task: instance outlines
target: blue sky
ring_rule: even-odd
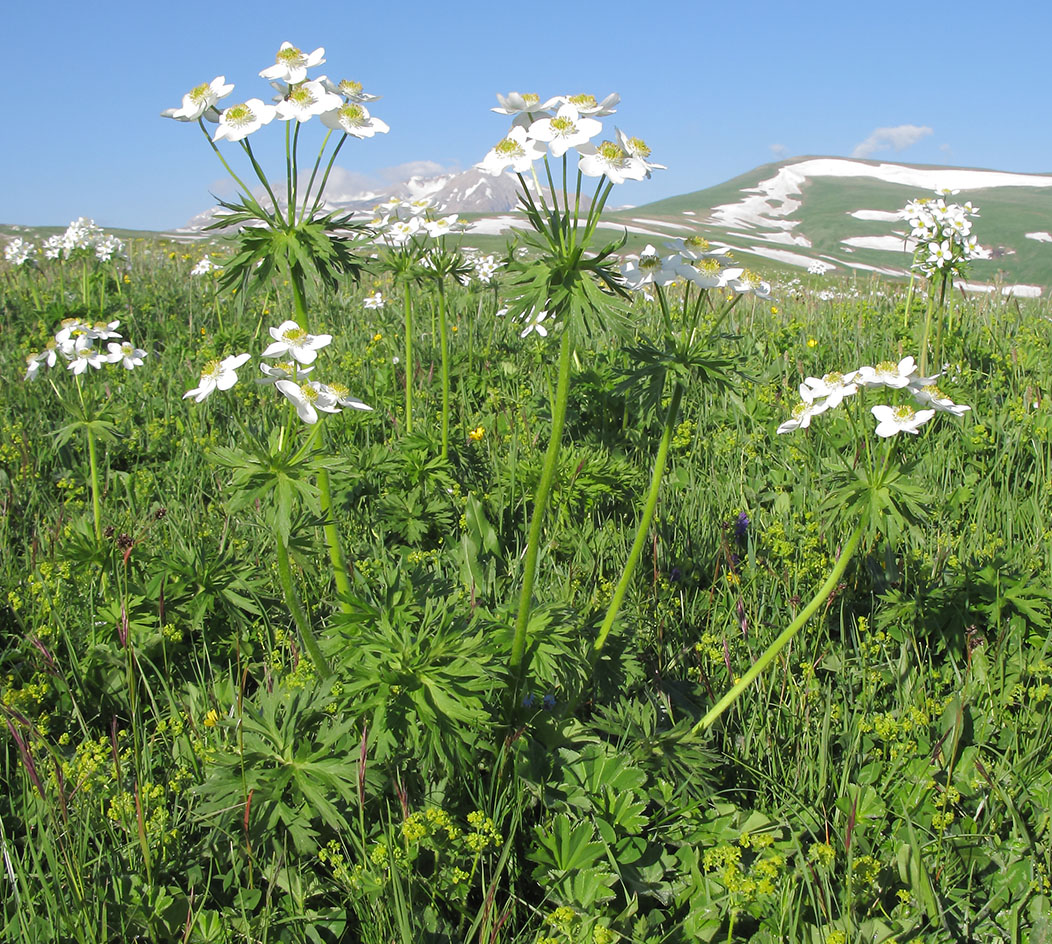
[[[0,223],[64,225],[77,216],[92,217],[103,226],[160,229],[178,226],[213,203],[209,192],[230,194],[224,171],[196,126],[160,118],[191,87],[221,74],[236,87],[227,104],[272,92],[259,74],[285,39],[307,50],[324,45],[327,63],[319,69],[334,78],[355,78],[383,98],[371,110],[390,125],[390,134],[345,145],[338,163],[347,171],[376,179],[415,162],[463,169],[480,160],[507,129],[507,118],[490,113],[497,92],[621,94],[616,125],[646,141],[669,170],[615,192],[612,202],[638,204],[710,186],[785,155],[851,155],[869,139],[869,158],[1026,172],[1052,171],[1046,58],[1052,15],[1043,3],[902,2],[738,3],[492,2],[287,2],[162,4],[116,0],[95,4],[59,1],[9,5],[5,12],[9,116],[0,153]],[[282,176],[278,121],[252,138],[268,155],[267,171]]]

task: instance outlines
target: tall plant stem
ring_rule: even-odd
[[[406,432],[411,434],[413,430],[412,411],[412,391],[413,373],[412,340],[412,303],[410,285],[408,279],[404,281],[404,302],[405,344],[404,351]]]
[[[448,458],[450,386],[449,365],[448,335],[444,287],[444,280],[439,278],[438,287],[438,310],[440,341],[442,400],[441,427],[441,456],[443,460]]]
[[[324,678],[332,675],[332,671],[315,638],[295,588],[285,538],[279,534],[276,539],[277,559],[280,580],[287,605],[295,622],[303,644],[321,677]]]
[[[297,277],[294,273],[290,273],[290,280],[293,291],[293,296],[295,320],[301,329],[307,330],[307,317],[306,292],[301,279]]]
[[[599,632],[589,655],[589,661],[592,668],[597,663],[618,613],[648,538],[649,531],[655,512],[670,445],[677,421],[683,393],[683,385],[677,381],[668,408],[663,431],[654,464],[650,486],[632,547],[620,579],[615,589]]]
[[[737,699],[746,688],[754,681],[796,635],[812,616],[825,602],[836,588],[859,544],[867,523],[867,514],[862,519],[842,549],[840,556],[826,580],[809,603],[756,661],[746,673],[694,727],[693,733],[697,734],[708,729]]]
[[[928,296],[929,294],[928,303],[922,337],[920,347],[920,372],[921,376],[927,376],[928,350],[928,346],[935,303],[935,295],[934,286],[929,283]]]
[[[85,425],[88,446],[94,527],[95,541],[101,543],[102,537],[100,496],[98,475],[97,450],[94,433],[90,425]]]
[[[536,489],[525,558],[522,587],[509,664],[513,677],[512,697],[516,696],[522,679],[533,588],[535,579],[541,532],[548,499],[557,465],[568,398],[571,357],[571,346],[570,329],[568,325],[563,330],[561,341],[557,386],[553,403],[551,435],[540,480]]]

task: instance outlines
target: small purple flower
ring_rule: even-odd
[[[738,516],[735,523],[734,528],[735,537],[740,541],[746,538],[748,528],[750,524],[750,520],[745,511],[741,511]]]
[[[536,696],[532,693],[527,693],[522,700],[522,708],[529,709],[533,708],[536,703]]]
[[[542,703],[542,707],[546,710],[550,711],[554,709],[556,702],[554,695],[550,694],[543,695]]]
[[[673,567],[669,573],[669,581],[672,583],[677,583],[681,581],[682,577],[682,573],[679,567]]]

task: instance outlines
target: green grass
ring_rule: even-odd
[[[88,371],[82,384],[120,435],[100,448],[104,541],[94,541],[85,437],[55,438],[75,387],[61,366],[24,385],[23,360],[79,309],[78,296],[62,297],[57,268],[0,272],[0,330],[9,378],[0,414],[0,707],[4,718],[0,938],[33,941],[708,941],[1043,941],[1049,932],[1052,693],[1052,322],[1047,301],[957,300],[945,338],[946,392],[974,409],[961,420],[941,415],[901,447],[925,511],[893,537],[878,527],[816,618],[706,736],[691,727],[792,619],[824,580],[853,524],[827,501],[836,454],[855,461],[855,442],[843,421],[819,415],[809,431],[777,437],[803,378],[915,353],[922,311],[904,318],[901,287],[816,280],[739,304],[716,350],[736,363],[730,387],[689,384],[647,548],[594,679],[586,655],[627,556],[662,423],[662,409],[624,382],[636,346],[661,332],[657,307],[638,299],[621,325],[578,340],[562,453],[541,548],[526,707],[507,726],[502,700],[529,516],[549,428],[556,348],[494,315],[508,286],[453,291],[451,457],[439,460],[439,369],[431,298],[419,293],[413,437],[405,429],[400,294],[380,272],[310,301],[311,330],[335,336],[316,368],[375,408],[326,418],[337,525],[352,567],[353,599],[345,609],[335,595],[315,506],[297,504],[290,541],[294,581],[336,675],[322,683],[297,639],[278,575],[270,494],[242,503],[223,457],[282,427],[295,442],[305,431],[250,360],[237,387],[198,404],[182,400],[208,358],[261,349],[293,306],[281,282],[216,302],[210,282],[187,275],[203,249],[136,238],[122,283],[106,282],[104,313],[150,355],[141,369]],[[364,311],[360,299],[378,287],[391,299],[383,311]],[[842,204],[820,194],[831,231]]]

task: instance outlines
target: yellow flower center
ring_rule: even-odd
[[[586,108],[593,108],[597,106],[597,101],[594,95],[586,94],[578,94],[580,95],[571,96],[568,100],[570,104],[579,109]]]
[[[282,340],[293,345],[300,343],[309,336],[303,328],[295,327],[286,330],[282,335]]]
[[[221,362],[217,359],[213,359],[206,363],[202,369],[201,376],[201,380],[213,379],[219,376],[221,372]]]
[[[338,87],[341,94],[347,97],[356,97],[362,93],[363,89],[362,83],[356,81],[344,79],[340,82]]]
[[[204,83],[195,87],[190,91],[189,96],[191,100],[198,104],[207,100],[207,97],[210,90],[210,83]]]
[[[628,139],[627,143],[632,154],[640,158],[647,158],[651,153],[651,149],[646,144],[643,139],[637,137],[633,137]]]
[[[550,121],[551,128],[558,134],[566,136],[573,134],[577,131],[577,126],[572,120],[564,116],[557,116]]]
[[[523,156],[525,152],[521,144],[512,138],[505,138],[495,146],[495,151],[498,156],[505,157],[514,157]]]
[[[305,63],[305,58],[302,52],[299,48],[293,46],[279,51],[276,56],[276,62],[282,64],[289,66],[299,66]]]
[[[299,86],[290,93],[289,100],[301,107],[308,107],[316,103],[316,96],[305,86]]]
[[[318,397],[318,392],[311,386],[305,384],[300,386],[301,395],[302,395],[304,399],[312,403],[316,401]]]
[[[524,103],[528,106],[538,105],[539,101],[539,95],[532,93],[525,93],[521,96]]]
[[[903,404],[894,408],[893,413],[896,420],[902,422],[912,420],[916,414],[911,406]]]
[[[256,118],[249,105],[242,103],[230,107],[223,112],[223,118],[228,125],[239,127],[249,124]]]
[[[604,141],[597,149],[599,156],[605,161],[609,163],[621,163],[625,158],[625,153],[620,146],[610,141]]]
[[[362,107],[357,104],[347,104],[340,108],[338,113],[341,123],[352,125],[357,125],[364,122],[364,113]]]
[[[844,381],[844,375],[840,372],[831,372],[824,375],[822,379],[825,384],[830,387],[838,387],[843,385]]]
[[[349,393],[349,388],[342,384],[337,382],[329,385],[330,392],[338,399],[344,399]]]

